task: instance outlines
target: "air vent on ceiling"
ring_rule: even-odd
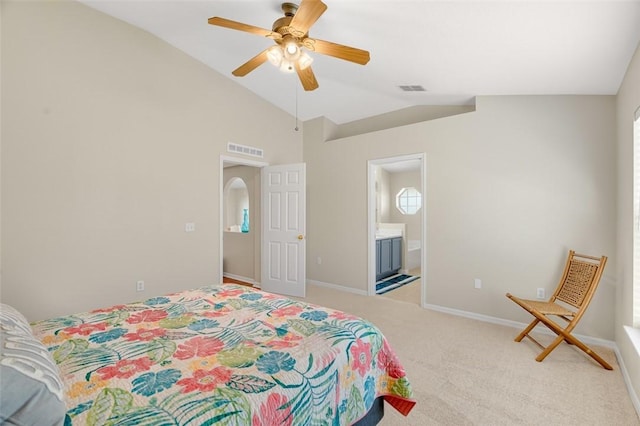
[[[247,146],[242,145],[229,142],[227,146],[227,151],[230,152],[238,153],[251,156],[256,157],[262,158],[264,154],[263,150],[259,148]]]
[[[397,86],[403,91],[408,92],[423,92],[427,90],[422,86],[420,85],[399,85],[401,86]]]

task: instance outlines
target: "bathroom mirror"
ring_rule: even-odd
[[[223,222],[225,225],[224,231],[231,232],[242,232],[246,233],[250,231],[248,216],[249,218],[249,198],[247,186],[243,179],[238,177],[234,177],[229,180],[225,186],[224,191],[224,207],[223,211],[224,215]]]
[[[396,197],[396,206],[399,211],[406,215],[414,215],[420,210],[421,206],[421,194],[416,188],[412,187],[402,188]]]

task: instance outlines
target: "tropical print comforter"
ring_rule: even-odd
[[[150,299],[141,302],[33,323],[33,332],[47,347],[58,366],[64,383],[68,408],[66,424],[83,425],[304,425],[348,425],[360,419],[372,406],[374,399],[381,396],[406,416],[415,403],[403,368],[381,332],[372,324],[349,314],[236,285],[221,285],[202,288]]]

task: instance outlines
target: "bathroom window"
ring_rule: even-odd
[[[421,194],[418,190],[413,187],[406,188],[402,188],[396,197],[396,206],[400,212],[406,215],[414,215],[420,210],[421,206]]]

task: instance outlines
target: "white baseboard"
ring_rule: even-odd
[[[424,304],[424,308],[450,314],[469,318],[481,321],[520,329],[524,329],[528,324],[486,315],[439,306],[440,305]],[[575,334],[572,334],[585,343],[595,345],[607,347],[611,349],[616,349],[618,345],[613,341],[573,333]],[[536,332],[556,336],[553,332],[543,325],[539,325],[533,330]]]

